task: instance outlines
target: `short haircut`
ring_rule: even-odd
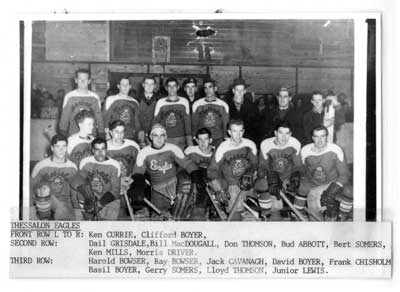
[[[119,85],[123,79],[125,79],[129,81],[129,84],[131,84],[131,80],[130,80],[129,76],[125,76],[121,77],[118,83]]]
[[[315,95],[322,95],[320,96],[324,97],[324,95],[322,91],[318,90],[314,91],[313,91],[311,96],[313,97]]]
[[[277,93],[277,95],[278,97],[281,91],[285,91],[288,92],[289,97],[292,97],[292,95],[291,91],[287,88],[280,88]]]
[[[106,150],[107,148],[107,143],[105,139],[106,138],[100,137],[96,137],[91,143],[91,148],[94,149],[96,144],[98,145],[99,144],[105,144]]]
[[[122,127],[126,128],[126,124],[123,121],[119,120],[115,120],[109,123],[109,130],[111,131],[115,129],[115,128],[119,126],[124,126]]]
[[[155,76],[146,76],[144,77],[143,78],[142,83],[145,83],[146,80],[153,80],[156,85],[157,82]]]
[[[203,128],[198,129],[195,135],[196,138],[199,138],[199,136],[204,134],[208,134],[209,138],[213,137],[212,136],[211,131],[208,129],[203,127]]]
[[[179,85],[178,80],[174,77],[169,77],[165,82],[165,86],[169,85],[168,84],[168,83],[173,82],[175,82],[178,87]]]
[[[91,71],[87,69],[81,68],[75,71],[75,78],[77,78],[79,73],[83,73],[88,75],[88,79],[91,79]]]
[[[315,126],[311,131],[311,135],[314,136],[314,132],[324,130],[327,136],[328,134],[328,130],[325,126],[321,125],[317,125],[319,126]]]
[[[285,120],[281,121],[280,121],[275,125],[274,130],[277,131],[278,131],[278,129],[282,127],[283,128],[288,128],[291,132],[292,130],[291,131],[292,126],[291,123]]]
[[[53,146],[59,142],[60,141],[65,141],[68,145],[68,140],[66,136],[62,134],[58,134],[54,135],[51,139],[51,146]]]
[[[325,92],[324,97],[332,96],[336,96],[336,95],[333,90],[328,90],[326,91]]]
[[[228,127],[226,128],[230,129],[232,125],[242,125],[244,129],[244,124],[243,120],[239,119],[231,119],[228,124]]]
[[[75,119],[76,124],[78,125],[82,122],[87,118],[91,118],[91,119],[95,120],[95,117],[92,111],[86,110],[82,110],[76,114],[74,119]]]

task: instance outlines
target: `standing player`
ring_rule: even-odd
[[[166,128],[168,138],[168,142],[178,146],[183,150],[187,146],[192,145],[191,126],[190,107],[187,99],[177,96],[177,91],[179,87],[177,79],[171,77],[166,80],[166,88],[168,92],[168,97],[162,98],[157,102],[154,114],[153,124],[159,123]]]
[[[220,99],[216,97],[215,93],[217,89],[216,85],[214,80],[210,79],[205,79],[203,84],[206,96],[206,97],[200,99],[195,102],[192,109],[193,113],[192,120],[192,129],[194,133],[201,128],[205,127],[211,131],[213,139],[213,146],[217,146],[223,141],[226,136],[227,124],[229,120],[229,106],[225,102]]]
[[[188,99],[190,107],[191,106],[192,106],[195,101],[200,98],[197,95],[197,80],[194,78],[187,78],[183,83],[182,87],[183,87],[185,93],[185,97]]]
[[[77,168],[74,163],[67,159],[67,138],[61,134],[57,134],[51,138],[51,144],[52,156],[44,159],[34,166],[31,176],[31,197],[30,204],[36,203],[36,208],[31,208],[30,220],[40,219],[71,220],[75,220],[79,207],[76,197],[76,193],[71,189],[69,181],[77,172]],[[37,213],[35,212],[37,208]]]
[[[104,128],[103,117],[101,111],[100,99],[97,94],[89,90],[88,87],[91,82],[91,71],[84,69],[80,69],[75,72],[75,82],[78,88],[70,92],[65,96],[59,124],[59,128],[61,132],[68,137],[79,131],[78,126],[75,122],[75,115],[83,110],[91,111],[95,118],[98,135],[104,135]]]
[[[256,145],[251,140],[243,138],[244,130],[244,125],[242,120],[230,120],[228,130],[230,138],[221,143],[215,152],[207,171],[209,180],[211,180],[210,185],[217,194],[226,194],[226,184],[229,196],[225,197],[228,201],[227,212],[229,213],[234,212],[234,216],[235,220],[241,220],[241,211],[245,211],[243,202],[251,191],[253,178],[258,164]],[[238,196],[239,196],[236,207],[234,204]],[[224,197],[220,195],[217,197]]]
[[[349,217],[352,206],[352,187],[348,184],[350,176],[342,149],[335,144],[327,142],[328,130],[323,126],[318,126],[313,129],[312,134],[312,138],[314,142],[305,146],[301,150],[301,157],[302,161],[305,166],[305,176],[301,181],[300,187],[295,202],[295,206],[302,211],[306,201],[309,209],[313,214],[320,218],[324,217],[325,220],[334,220],[338,218],[345,220]]]
[[[141,129],[139,118],[139,106],[137,101],[132,97],[128,95],[131,88],[131,84],[129,78],[125,77],[120,80],[118,87],[120,92],[116,95],[110,96],[106,99],[104,109],[104,123],[106,127],[111,123],[116,120],[120,120],[124,122],[125,126],[125,138],[132,140],[136,140]],[[106,133],[108,133],[110,129],[105,128]]]
[[[271,196],[272,216],[273,220],[279,220],[281,215],[288,217],[288,207],[286,204],[284,212],[279,212],[283,207],[280,194],[280,191],[285,191],[287,190],[296,193],[299,187],[302,167],[300,156],[301,143],[296,138],[292,137],[291,126],[288,122],[283,121],[275,125],[274,137],[268,138],[262,141],[260,148],[258,174],[258,178],[267,182],[263,184],[268,187],[268,191]],[[267,190],[261,188],[261,192],[263,193]],[[259,180],[257,185],[262,186],[261,182]]]

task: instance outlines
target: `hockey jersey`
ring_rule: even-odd
[[[192,133],[196,133],[197,130],[204,127],[210,130],[212,134],[212,139],[220,139],[226,136],[226,129],[229,119],[229,108],[228,104],[220,99],[216,98],[216,100],[211,101],[207,101],[206,98],[202,98],[194,102],[192,109],[193,113],[192,118]]]
[[[79,93],[78,90],[73,90],[66,95],[64,99],[62,111],[59,123],[60,130],[68,136],[78,132],[79,130],[78,126],[75,121],[75,117],[77,113],[83,110],[91,111],[94,115],[98,133],[104,133],[104,128],[103,117],[101,112],[101,108],[100,99],[96,93],[90,91],[86,94]]]
[[[119,162],[121,170],[121,177],[131,176],[133,171],[137,156],[140,149],[139,145],[135,142],[129,139],[125,139],[123,145],[115,145],[109,141],[107,143],[107,155],[112,158]]]
[[[184,152],[185,154],[197,167],[202,168],[207,168],[209,165],[212,157],[213,151],[208,154],[206,154],[202,153],[198,145],[194,146],[190,146],[186,148]]]
[[[51,194],[64,203],[68,206],[78,208],[78,205],[74,191],[70,187],[69,181],[77,172],[77,167],[72,161],[68,160],[62,163],[54,162],[50,156],[41,161],[36,164],[32,171],[31,176],[31,194],[30,199],[31,205],[33,205],[34,195],[34,190],[36,186],[40,183],[48,183],[51,190]]]
[[[118,198],[120,191],[120,178],[121,172],[120,165],[115,159],[109,158],[102,162],[97,161],[94,156],[90,156],[83,159],[80,164],[79,169],[80,174],[85,178],[89,180],[92,190],[99,199],[104,193],[109,192],[113,194],[115,198]]]
[[[87,137],[89,138],[84,138],[79,136],[79,133],[74,134],[68,138],[68,146],[67,148],[68,158],[74,163],[78,166],[83,158],[87,157],[91,155],[91,142],[95,139],[91,136]]]
[[[305,170],[306,178],[308,179],[317,185],[322,185],[334,181],[338,182],[343,185],[346,184],[349,178],[349,173],[342,149],[334,143],[328,143],[326,149],[319,153],[315,151],[313,143],[305,146],[301,149],[301,157],[302,161],[305,166]]]
[[[104,108],[103,114],[105,127],[108,128],[110,123],[116,120],[122,120],[125,124],[125,137],[132,140],[136,139],[138,133],[141,129],[139,118],[139,106],[137,101],[132,97],[126,97],[119,95],[116,95],[107,97]]]
[[[196,165],[184,155],[183,151],[177,146],[173,144],[167,143],[160,149],[156,149],[150,146],[146,146],[139,152],[134,170],[134,173],[142,174],[147,173],[149,174],[152,185],[158,185],[167,182],[176,177],[177,171],[177,165],[183,168],[189,173],[197,169]]]
[[[293,171],[302,171],[302,165],[300,157],[300,153],[301,145],[299,141],[294,137],[290,137],[286,145],[282,146],[277,145],[275,136],[264,140],[261,144],[260,149],[259,158],[258,177],[265,177],[268,171],[274,171],[278,172],[281,180],[288,179]]]
[[[185,136],[191,135],[191,124],[190,109],[188,100],[179,96],[177,101],[169,101],[167,97],[160,99],[157,103],[155,109],[154,115],[153,124],[158,123],[162,124],[166,129],[168,138],[184,137]]]
[[[253,174],[257,167],[258,162],[257,153],[257,149],[255,143],[248,139],[243,138],[242,142],[237,146],[232,144],[231,138],[226,140],[220,144],[215,153],[207,170],[207,174],[210,179],[217,179],[222,178],[226,180],[229,185],[237,185],[243,174]]]

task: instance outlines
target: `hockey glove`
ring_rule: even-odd
[[[252,175],[244,174],[240,179],[239,184],[240,190],[245,191],[246,191],[250,190],[253,186],[253,177]]]
[[[289,185],[287,187],[287,191],[290,192],[296,193],[298,190],[300,186],[300,179],[301,177],[300,172],[293,172],[290,177],[289,181]]]
[[[282,188],[282,183],[281,181],[278,173],[274,171],[271,171],[267,173],[268,189],[269,193],[273,196],[274,196],[278,199],[280,199],[280,191]]]
[[[329,187],[322,193],[320,201],[322,207],[326,207],[326,211],[325,215],[330,218],[332,218],[336,217],[339,211],[340,204],[338,200],[336,199],[343,191],[343,187],[334,182],[329,185]]]

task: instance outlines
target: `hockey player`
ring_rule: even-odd
[[[183,83],[182,87],[183,87],[185,95],[189,102],[189,105],[192,106],[195,101],[199,99],[197,87],[197,80],[194,78],[187,78]]]
[[[303,209],[306,201],[309,209],[315,216],[329,220],[334,220],[338,217],[345,221],[349,216],[352,206],[352,187],[348,184],[350,176],[342,149],[335,144],[327,142],[328,130],[323,126],[316,126],[312,132],[314,142],[305,146],[301,149],[301,157],[302,161],[305,166],[305,176],[301,181],[300,187],[295,201],[295,205],[299,210]]]
[[[192,145],[191,126],[190,107],[187,99],[177,96],[177,91],[179,87],[178,82],[175,78],[172,77],[167,79],[165,85],[168,92],[168,97],[162,98],[157,102],[154,114],[153,124],[159,123],[166,128],[168,138],[168,142],[179,146],[183,150],[187,146]]]
[[[243,202],[250,193],[252,188],[253,177],[257,167],[258,162],[256,145],[251,140],[243,138],[244,130],[244,125],[242,120],[230,120],[228,130],[230,137],[220,144],[215,153],[207,170],[208,177],[211,181],[210,184],[214,191],[218,194],[219,200],[227,200],[228,204],[226,211],[232,215],[234,220],[241,220],[241,212],[245,210]]]
[[[138,135],[141,130],[139,119],[139,105],[137,101],[132,97],[128,95],[131,87],[130,79],[126,77],[122,78],[117,86],[119,90],[119,94],[107,97],[105,102],[103,115],[104,117],[105,130],[108,135],[109,133],[108,125],[116,120],[120,120],[124,122],[125,126],[125,138],[132,140],[138,140]],[[143,133],[142,136],[143,139]]]
[[[283,121],[275,125],[274,137],[268,138],[262,141],[260,148],[258,174],[258,179],[256,183],[257,189],[261,194],[259,196],[265,196],[261,199],[266,203],[268,210],[268,196],[264,194],[267,188],[271,198],[272,215],[270,220],[280,220],[282,214],[287,220],[289,213],[289,207],[282,202],[280,192],[290,191],[296,194],[300,184],[302,165],[300,155],[301,144],[296,138],[292,137],[291,126],[288,122]],[[279,212],[281,210],[284,212]]]
[[[75,82],[78,88],[70,92],[65,96],[61,115],[59,125],[60,132],[68,137],[78,132],[78,126],[75,122],[75,115],[84,109],[92,112],[95,118],[97,130],[98,135],[103,136],[104,134],[104,128],[103,117],[101,111],[100,99],[97,94],[89,90],[88,87],[91,82],[91,71],[84,69],[80,69],[75,72]]]
[[[229,120],[229,108],[227,103],[216,97],[215,93],[217,89],[216,85],[214,80],[210,79],[205,79],[203,84],[206,96],[206,97],[200,99],[195,102],[192,109],[193,113],[192,118],[192,129],[194,134],[198,129],[205,127],[210,130],[212,134],[213,140],[213,146],[217,147],[224,139],[226,136],[227,124]]]
[[[92,112],[85,110],[81,110],[75,117],[76,124],[78,125],[79,131],[68,138],[68,146],[67,150],[69,159],[73,162],[78,166],[83,158],[91,155],[91,143],[95,137],[92,136],[94,128],[94,117]]]
[[[35,201],[36,208],[31,208],[30,220],[38,219],[74,220],[79,213],[79,206],[76,198],[76,194],[70,187],[69,181],[77,172],[77,167],[74,163],[67,159],[67,138],[61,134],[57,134],[51,138],[51,144],[52,156],[44,159],[34,166],[31,176],[31,196],[30,203],[32,207]]]
[[[177,204],[177,196],[183,192],[187,195],[190,191],[190,182],[184,181],[178,187],[177,171],[178,165],[191,174],[191,179],[193,183],[201,183],[200,175],[195,164],[187,158],[179,147],[170,143],[166,143],[167,137],[167,131],[161,124],[155,124],[152,128],[150,135],[152,145],[144,148],[139,152],[134,170],[135,175],[133,176],[134,184],[142,185],[145,173],[149,175],[151,187],[151,201],[160,212],[162,217],[154,216],[154,219],[167,220],[172,219],[172,214],[170,213],[172,206]],[[138,192],[133,195],[140,195]],[[134,198],[135,202],[139,198]]]
[[[81,161],[79,168],[79,174],[90,186],[91,191],[95,197],[93,203],[96,207],[92,209],[97,211],[93,214],[85,214],[88,215],[93,215],[102,220],[117,220],[120,210],[120,179],[121,173],[120,164],[115,160],[107,156],[107,141],[103,138],[99,137],[94,139],[91,144],[93,155],[85,158]],[[85,208],[86,211],[91,208],[86,207]],[[84,194],[80,194],[86,199]],[[87,206],[88,202],[84,202]]]

